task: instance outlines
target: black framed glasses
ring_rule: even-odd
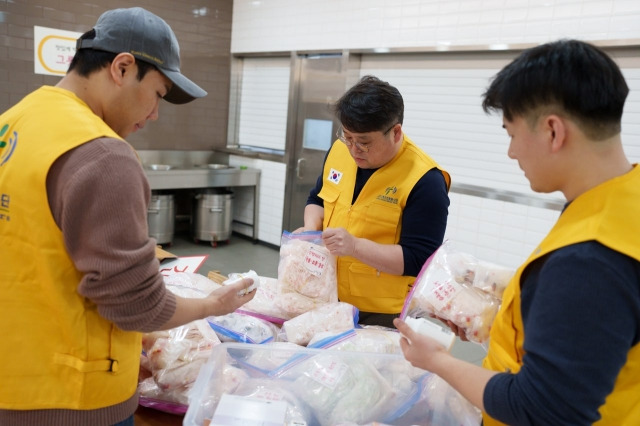
[[[363,152],[369,152],[371,143],[364,144],[359,142],[351,141],[346,138],[344,134],[344,129],[342,125],[337,131],[336,134],[337,139],[344,143],[350,149],[354,144],[357,149]],[[386,136],[398,123],[396,122],[390,127],[385,131],[383,132],[383,136]]]

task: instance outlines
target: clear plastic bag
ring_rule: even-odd
[[[337,302],[335,303],[325,304],[317,308],[302,314],[284,323],[279,336],[280,340],[295,343],[299,345],[307,345],[315,334],[328,331],[337,332],[348,330],[354,328],[357,323],[359,310],[353,306],[344,302]]]
[[[399,426],[419,425],[436,426],[448,425],[465,426],[480,426],[482,417],[481,411],[474,406],[444,380],[435,374],[430,374],[423,380],[421,396],[403,415],[394,420],[393,424]]]
[[[236,312],[254,316],[268,321],[280,325],[287,320],[293,318],[290,314],[281,309],[276,302],[279,296],[278,291],[278,283],[277,278],[259,277],[260,283],[256,291],[254,298],[245,304],[239,309]]]
[[[176,414],[185,413],[187,408],[187,395],[201,368],[207,361],[214,346],[221,344],[220,340],[205,320],[199,320],[175,328],[143,334],[142,339],[141,371],[142,372],[138,388],[140,396],[140,405]],[[172,293],[180,296],[202,298],[221,286],[202,275],[192,273],[178,273],[165,277],[165,284]]]
[[[276,339],[279,333],[279,328],[274,324],[262,319],[250,315],[235,312],[222,316],[212,316],[207,318],[207,322],[216,333],[222,342],[228,342],[233,341],[245,343],[261,344],[273,341]]]
[[[235,399],[235,418],[243,420],[253,416],[245,415],[255,404],[245,398],[271,399],[275,402],[286,402],[287,407],[278,424],[316,426],[379,424],[400,425],[453,425],[478,426],[480,422],[480,411],[476,409],[451,387],[436,376],[414,367],[400,354],[342,351],[311,348],[281,343],[258,345],[235,343],[223,343],[215,347],[208,363],[203,367],[190,395],[189,409],[184,419],[184,426],[205,426],[221,412],[227,413],[229,406],[224,404],[224,397],[232,395]]]
[[[449,320],[464,331],[469,340],[483,345],[488,340],[492,323],[499,309],[500,299],[496,297],[497,291],[504,288],[508,269],[485,262],[480,262],[474,257],[456,250],[450,242],[446,241],[427,261],[417,277],[413,287],[405,302],[401,317],[423,318],[434,315],[445,320]]]
[[[200,369],[207,361],[214,346],[221,342],[205,320],[198,320],[188,324],[168,330],[144,334],[142,339],[143,355],[145,362],[140,361],[150,372],[151,376],[139,384],[140,400],[142,405],[171,412],[185,412],[186,408],[178,408],[173,405],[161,405],[161,401],[186,405],[188,392],[191,386],[196,379]]]
[[[287,406],[285,418],[285,425],[298,426],[312,424],[315,422],[308,406],[296,394],[296,390],[292,382],[284,380],[261,378],[245,380],[232,394],[242,396],[254,398],[267,401],[281,401],[285,402]]]
[[[327,332],[317,333],[307,345],[308,347],[363,352],[388,353],[402,354],[399,342],[401,336],[396,330],[383,327],[368,327],[364,328],[356,328],[341,332]]]
[[[310,231],[299,233],[292,233],[285,231],[282,236],[278,269],[278,276],[279,292],[276,302],[280,308],[292,318],[323,304],[337,302],[337,288],[336,259],[323,244],[320,231]]]
[[[292,380],[296,393],[304,402],[310,406],[318,419],[326,419],[326,424],[335,424],[346,421],[361,423],[377,419],[390,408],[390,404],[395,394],[394,390],[371,363],[365,359],[356,360],[352,358],[339,356],[336,351],[328,351],[302,361],[285,370],[277,377]]]

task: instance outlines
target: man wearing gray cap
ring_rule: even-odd
[[[0,425],[132,425],[137,402],[136,390],[140,358],[142,332],[171,328],[212,315],[222,315],[232,312],[254,296],[243,291],[252,284],[251,278],[215,291],[203,299],[180,298],[166,291],[155,255],[155,241],[149,238],[146,218],[151,189],[134,150],[123,138],[157,119],[160,99],[180,105],[206,95],[205,91],[180,73],[179,45],[173,32],[164,20],[141,8],[105,11],[93,29],[81,36],[67,74],[55,87],[43,85],[0,116],[0,287],[0,327],[3,331],[3,349],[0,355]]]

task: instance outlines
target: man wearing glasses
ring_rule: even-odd
[[[310,193],[304,213],[304,226],[296,231],[323,230],[323,243],[337,257],[338,295],[340,300],[356,306],[360,311],[360,323],[393,327],[392,320],[401,312],[405,298],[426,259],[442,244],[448,216],[450,176],[402,132],[404,106],[402,96],[396,88],[373,76],[365,76],[341,97],[334,106],[335,114],[342,124],[336,140],[327,154],[322,174]]]

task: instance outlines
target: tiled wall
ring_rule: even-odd
[[[235,53],[246,52],[391,47],[442,47],[460,45],[476,46],[506,43],[535,43],[563,37],[573,37],[595,40],[640,39],[640,1],[554,1],[540,2],[518,1],[375,1],[257,1],[235,0],[232,48]],[[501,116],[486,116],[480,108],[480,97],[489,80],[515,54],[502,52],[371,55],[362,55],[360,75],[375,74],[397,86],[405,99],[405,132],[452,174],[454,183],[464,183],[560,201],[561,194],[534,194],[516,163],[506,156],[507,137],[501,127]],[[554,223],[559,211],[467,195],[453,191],[446,235],[462,249],[481,258],[515,268],[523,261]],[[623,116],[623,137],[626,151],[632,161],[640,162],[640,54],[617,58],[632,90]],[[252,65],[242,75],[252,81],[259,81],[262,70],[268,70],[270,76],[276,71],[282,81],[286,80],[288,59],[277,60],[264,58],[251,58],[245,61]],[[243,94],[244,101],[254,104],[241,106],[249,112],[267,101],[265,94],[280,88],[279,98],[286,98],[287,86],[283,83],[255,89]],[[284,149],[285,132],[274,128],[266,128],[270,148]],[[269,186],[285,191],[285,170],[261,178],[272,181]],[[286,108],[280,111],[269,110],[270,117],[286,117]],[[246,125],[247,135],[255,131],[247,120],[240,128],[240,135]],[[261,221],[272,213],[261,208]],[[245,144],[252,144],[250,138],[243,138]]]
[[[564,37],[578,37],[589,40],[628,39],[638,38],[640,15],[640,3],[636,0],[551,0],[541,1],[519,0],[282,0],[234,0],[232,52],[250,52],[300,50],[404,47],[484,45],[542,42]]]
[[[514,268],[520,265],[547,233],[559,215],[559,211],[527,206],[519,204],[460,194],[452,192],[450,198],[449,218],[445,238],[453,241],[458,249],[473,254],[479,258]]]
[[[39,26],[82,33],[90,29],[101,13],[108,9],[123,7],[142,6],[166,20],[176,33],[181,49],[181,68],[184,73],[207,91],[209,96],[186,105],[161,104],[159,120],[148,125],[141,131],[129,137],[129,141],[138,149],[195,150],[205,150],[225,146],[228,117],[231,25],[233,2],[229,0],[209,0],[200,3],[168,0],[111,1],[103,0],[61,0],[49,1],[27,0],[0,0],[0,111],[4,111],[28,93],[42,85],[55,85],[60,77],[34,74],[34,26]]]
[[[237,167],[244,166],[261,170],[260,183],[258,231],[258,240],[279,246],[282,232],[282,226],[284,203],[284,185],[286,173],[286,164],[238,156],[230,156],[229,164]],[[233,230],[246,235],[253,235],[253,228],[243,225],[242,223],[253,225],[253,198],[249,188],[234,188],[234,217]]]

